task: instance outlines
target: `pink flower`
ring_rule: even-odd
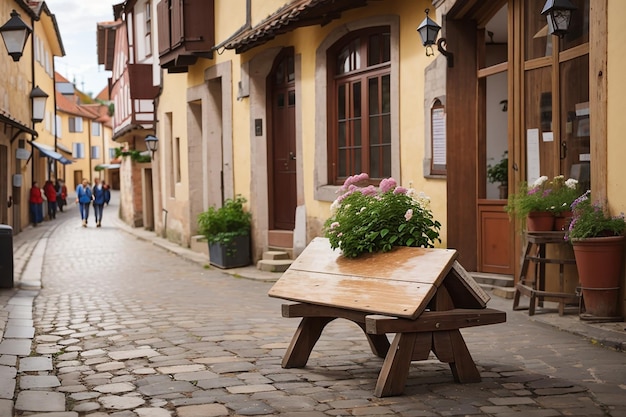
[[[410,221],[413,215],[413,209],[408,209],[405,214],[404,216],[406,220],[406,221]]]
[[[365,181],[369,179],[369,175],[366,173],[361,173],[361,174],[350,176],[345,180],[343,185],[340,189],[342,192],[351,189],[349,188],[360,182]]]
[[[385,193],[394,189],[397,185],[397,184],[396,180],[390,177],[385,179],[381,180],[380,185],[379,185],[381,193]]]
[[[339,226],[340,225],[339,222],[333,222],[332,224],[331,222],[330,229],[332,230]]]
[[[405,187],[399,186],[395,188],[393,192],[395,194],[407,194],[408,190]]]
[[[373,196],[377,194],[377,190],[376,189],[373,185],[368,185],[370,186],[361,189],[360,191],[363,195],[368,196]]]

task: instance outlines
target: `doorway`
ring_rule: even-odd
[[[272,229],[293,231],[295,225],[295,214],[297,202],[296,167],[296,130],[295,121],[296,99],[294,53],[291,47],[278,54],[268,78],[268,105],[270,125],[268,129],[268,139],[269,213],[269,228]]]
[[[144,207],[143,214],[144,218],[143,220],[144,224],[144,228],[151,231],[155,230],[154,205],[154,197],[153,184],[152,169],[148,168],[143,170],[143,175],[142,182],[144,185],[144,199],[143,206]]]
[[[9,168],[8,159],[8,148],[4,145],[0,145],[0,224],[8,224],[8,204],[7,204],[9,196],[8,195],[8,172]]]
[[[479,169],[477,205],[478,219],[477,272],[492,273],[514,275],[514,226],[505,210],[508,191],[509,104],[508,87],[509,82],[508,45],[508,7],[505,3],[482,27],[477,28],[478,69],[477,73],[478,93],[478,141]],[[496,175],[499,164],[504,164],[505,175]]]

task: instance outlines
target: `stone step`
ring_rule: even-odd
[[[204,254],[208,257],[209,256],[208,243],[206,237],[202,235],[195,235],[191,237],[190,244],[190,249],[195,252]]]
[[[290,259],[268,260],[262,259],[257,262],[257,269],[264,271],[271,272],[284,272],[289,268],[293,261]]]
[[[478,284],[483,284],[492,286],[497,287],[514,287],[514,277],[510,275],[491,274],[487,273],[480,273],[474,272],[470,274]]]
[[[501,298],[508,299],[513,299],[514,297],[515,292],[515,288],[509,287],[494,287],[492,290],[492,294]]]
[[[280,260],[291,259],[290,255],[288,251],[280,250],[270,250],[263,252],[262,260]]]
[[[293,248],[289,247],[285,247],[275,246],[269,245],[266,252],[283,252],[287,253],[287,259],[294,259],[293,252]]]

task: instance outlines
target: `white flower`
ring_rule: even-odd
[[[334,200],[330,207],[331,217],[334,217],[336,214],[341,204],[340,203],[338,200]]]
[[[413,214],[413,209],[408,209],[405,214],[404,216],[407,222],[412,218]]]
[[[547,180],[548,182],[548,177],[546,176],[541,176],[533,183],[533,187],[537,187],[543,185]]]
[[[569,179],[565,181],[566,188],[567,187],[571,189],[575,189],[577,187],[578,183],[578,182],[576,179],[570,178]]]

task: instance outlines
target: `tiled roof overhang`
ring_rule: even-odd
[[[126,135],[132,132],[140,130],[149,130],[144,127],[144,126],[137,124],[129,124],[113,134],[112,140],[118,142]]]
[[[36,138],[39,134],[33,129],[32,129],[27,126],[22,122],[13,117],[8,113],[1,109],[0,110],[0,123],[8,125],[18,130],[18,133],[25,132],[30,134]]]
[[[292,31],[300,27],[327,24],[332,20],[340,18],[342,12],[351,9],[366,6],[369,0],[295,0],[278,10],[256,26],[245,30],[226,42],[222,46],[226,49],[235,49],[236,53],[242,53],[269,41],[278,35]]]

